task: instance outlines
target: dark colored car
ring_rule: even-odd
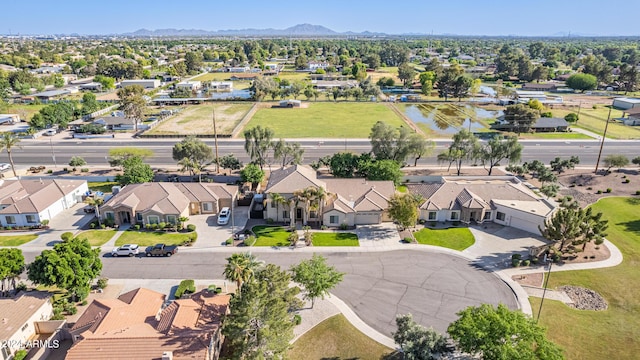
[[[155,245],[147,248],[146,251],[146,255],[147,257],[154,256],[164,256],[169,257],[176,253],[177,253],[178,249],[177,246],[168,246],[164,244],[157,244]]]

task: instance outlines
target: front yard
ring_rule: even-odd
[[[120,246],[126,244],[137,244],[140,246],[151,246],[158,243],[163,243],[167,245],[180,245],[189,240],[195,241],[197,237],[196,231],[187,233],[177,232],[157,232],[135,231],[129,231],[125,231],[124,234],[117,239],[115,245]]]
[[[252,230],[256,235],[257,238],[254,246],[289,246],[290,244],[288,237],[290,233],[284,227],[278,226],[270,226],[260,225],[252,228]],[[313,238],[312,242],[314,246],[359,246],[357,235],[353,233],[337,232],[313,232]]]
[[[14,235],[0,236],[0,246],[19,246],[35,239],[39,236],[38,235],[32,234],[28,235]]]
[[[91,246],[100,246],[104,244],[112,238],[115,234],[117,230],[90,230],[79,233],[76,237],[85,238],[88,240]]]
[[[475,240],[468,228],[460,227],[461,228],[434,229],[424,228],[414,233],[414,237],[418,243],[449,248],[455,250],[461,251],[469,247],[474,244]]]
[[[359,246],[359,243],[357,235],[353,233],[337,232],[317,232],[313,233],[313,237],[312,242],[314,246]]]
[[[540,318],[541,324],[547,327],[549,338],[564,348],[567,359],[637,359],[640,352],[640,342],[636,339],[640,338],[640,298],[638,294],[637,279],[640,275],[640,216],[637,211],[640,206],[640,199],[627,197],[603,198],[591,206],[597,212],[602,212],[604,218],[609,220],[608,239],[621,250],[624,260],[620,265],[609,268],[578,271],[553,272],[549,279],[549,288],[555,288],[564,285],[574,285],[591,289],[599,293],[608,301],[609,309],[604,311],[585,311],[573,309],[558,301],[545,300]],[[539,307],[540,299],[530,298],[535,317]]]

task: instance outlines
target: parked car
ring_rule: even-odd
[[[228,224],[230,216],[230,209],[227,207],[223,207],[219,214],[218,213],[218,217],[217,221],[218,225],[224,225]]]
[[[7,163],[0,163],[0,171],[5,171],[11,169],[11,165]]]
[[[91,206],[88,206],[83,208],[84,213],[88,214],[93,213],[95,213],[95,207]]]
[[[147,248],[145,253],[147,257],[154,256],[164,256],[169,257],[176,253],[177,253],[178,249],[177,246],[168,246],[164,244],[155,244],[154,246],[150,247]]]
[[[125,244],[117,248],[114,248],[111,253],[113,257],[123,256],[127,256],[132,257],[138,254],[139,254],[139,246],[135,244]]]
[[[43,135],[48,136],[53,136],[57,134],[57,131],[54,129],[50,129],[46,130],[43,134]]]

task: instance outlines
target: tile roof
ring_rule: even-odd
[[[309,187],[321,187],[326,189],[327,186],[324,181],[317,179],[316,172],[312,169],[305,166],[295,165],[286,168],[272,171],[270,175],[269,180],[265,189],[265,192],[286,194]]]
[[[215,202],[222,198],[231,198],[237,191],[235,186],[216,183],[187,183],[153,182],[154,183],[133,184],[125,186],[122,190],[103,205],[108,208],[115,209],[122,206],[130,208],[136,211],[145,212],[151,210],[161,213],[172,214],[178,214],[183,212],[188,207],[191,202]]]
[[[0,339],[9,339],[24,326],[28,319],[36,313],[51,297],[49,293],[36,291],[20,292],[15,297],[9,298],[0,298]]]
[[[206,359],[211,337],[219,329],[223,315],[227,312],[230,295],[217,295],[204,291],[195,294],[189,299],[176,300],[160,312],[166,295],[147,289],[141,288],[124,294],[117,299],[94,300],[71,330],[72,334],[80,335],[81,339],[73,345],[65,358],[71,360],[80,359],[84,360],[101,359],[159,359],[164,351],[172,351],[174,359]]]
[[[13,214],[38,213],[44,210],[65,196],[74,192],[87,181],[81,180],[39,179],[41,180],[6,180],[0,183],[0,203],[4,208],[0,210],[0,214]]]

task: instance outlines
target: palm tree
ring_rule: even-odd
[[[201,182],[201,175],[202,171],[205,167],[197,162],[185,157],[185,158],[182,159],[177,163],[181,166],[180,171],[183,172],[189,172],[191,176],[198,174],[198,182]]]
[[[227,264],[224,269],[223,274],[227,280],[236,282],[237,288],[237,294],[240,294],[240,290],[243,283],[248,281],[259,268],[262,267],[262,262],[258,261],[255,256],[248,252],[246,253],[235,253],[230,256],[232,257],[227,258]]]
[[[99,209],[99,208],[103,203],[104,205],[104,198],[102,197],[98,197],[94,196],[92,197],[88,197],[85,199],[85,203],[89,205],[94,207],[96,216],[97,216],[99,225],[102,225]]]
[[[18,147],[16,148],[20,148],[19,144],[20,140],[14,133],[10,132],[4,132],[0,138],[0,151],[6,149],[12,169],[15,178],[17,176],[12,156],[12,149]]]
[[[275,221],[277,222],[279,217],[280,211],[279,207],[287,202],[286,200],[281,194],[277,193],[270,193],[270,196],[272,203],[276,205],[277,210],[276,217]]]

